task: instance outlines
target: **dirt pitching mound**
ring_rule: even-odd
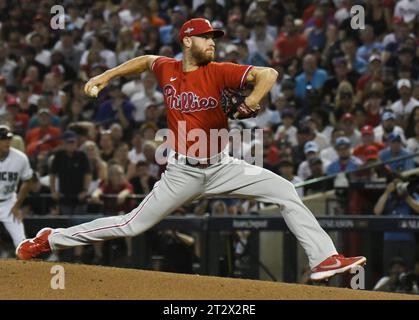
[[[419,299],[419,296],[381,293],[375,292],[346,289],[289,284],[260,281],[178,274],[106,267],[37,261],[0,260],[0,299],[147,299],[153,300],[200,299],[215,300],[219,299],[248,300],[273,299],[277,300],[298,299]],[[54,276],[51,272],[54,265],[59,265],[64,268],[65,280],[65,289],[51,289],[51,281]]]

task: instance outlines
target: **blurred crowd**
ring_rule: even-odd
[[[157,163],[154,154],[159,144],[154,135],[161,128],[167,128],[162,93],[152,73],[119,79],[113,82],[94,99],[88,98],[82,90],[88,79],[139,55],[150,54],[181,58],[182,54],[177,34],[182,24],[191,17],[205,17],[216,27],[226,30],[226,36],[217,41],[216,60],[276,68],[280,75],[270,93],[261,103],[262,110],[257,118],[230,122],[231,127],[240,132],[244,129],[263,128],[263,143],[256,138],[241,147],[240,155],[244,158],[262,143],[264,167],[295,183],[360,168],[380,160],[384,161],[419,152],[419,1],[415,0],[296,0],[190,0],[183,1],[103,0],[64,0],[65,29],[52,29],[50,23],[53,0],[17,1],[0,0],[0,122],[10,125],[14,133],[13,146],[27,153],[37,174],[25,208],[26,214],[59,214],[66,215],[92,213],[118,214],[129,211],[151,190],[165,168]],[[386,197],[377,209],[380,194],[351,193],[346,213],[412,214],[417,212],[415,192],[402,192],[396,187],[386,192],[402,199],[403,207],[398,211],[386,205]],[[180,213],[223,215],[257,211],[262,204],[241,200],[202,200],[180,208]],[[358,180],[386,178],[390,183],[401,172],[416,168],[419,162],[418,157],[390,163],[386,168],[367,169],[356,174]],[[365,26],[359,29],[352,28],[350,10],[355,3],[365,7]],[[322,181],[297,189],[301,196],[333,188],[329,182]],[[414,241],[413,237],[393,237],[393,241]]]

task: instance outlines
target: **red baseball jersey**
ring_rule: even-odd
[[[252,66],[229,63],[223,63],[211,62],[191,72],[182,72],[182,62],[172,58],[160,57],[154,61],[151,67],[163,92],[165,105],[167,109],[167,117],[168,127],[174,134],[174,140],[170,141],[171,147],[179,153],[198,158],[207,158],[220,152],[226,147],[226,142],[221,139],[212,139],[210,129],[228,129],[228,119],[221,106],[221,91],[225,88],[239,89],[243,87],[248,73]],[[206,139],[199,136],[204,131]],[[202,129],[201,133],[192,129]],[[219,146],[210,148],[211,144]],[[199,137],[199,147],[196,143]]]

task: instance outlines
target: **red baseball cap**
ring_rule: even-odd
[[[364,152],[365,158],[366,161],[371,160],[377,160],[378,158],[378,149],[374,146],[371,145],[367,147],[366,148]]]
[[[17,99],[13,96],[12,95],[8,95],[6,98],[6,105],[9,106],[18,105]]]
[[[342,121],[351,120],[349,121],[354,121],[354,115],[352,115],[352,114],[348,112],[344,114],[341,118]]]
[[[366,135],[372,135],[374,134],[374,130],[372,126],[368,125],[366,125],[361,128],[361,133],[363,136]]]
[[[223,30],[219,29],[214,29],[209,21],[209,20],[201,18],[195,18],[187,21],[183,24],[179,32],[179,41],[182,42],[183,38],[187,36],[195,36],[208,33],[213,33],[215,38],[222,37],[225,33]]]

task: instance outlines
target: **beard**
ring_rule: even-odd
[[[205,50],[200,49],[193,44],[192,43],[191,50],[191,55],[192,57],[195,61],[198,66],[202,66],[206,65],[210,62],[214,60],[214,52],[212,52]]]

